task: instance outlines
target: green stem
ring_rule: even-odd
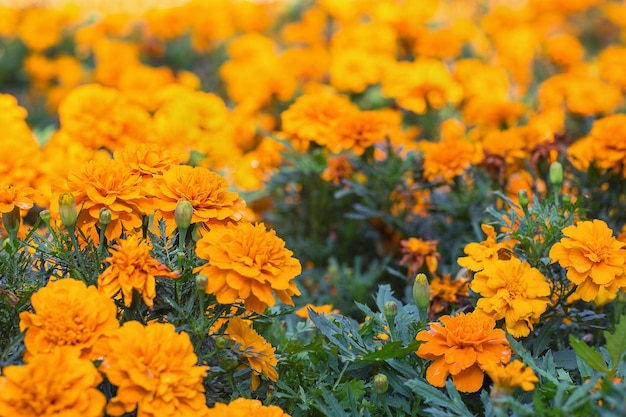
[[[333,390],[334,392],[337,388],[342,379],[345,372],[350,364],[349,362],[346,362],[339,375],[338,378],[333,386],[332,392]]]
[[[85,262],[81,252],[80,251],[80,247],[75,232],[75,226],[70,226],[72,227],[68,227],[68,230],[73,247],[76,256],[81,269],[85,270],[86,269],[85,264]]]

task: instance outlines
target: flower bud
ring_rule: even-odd
[[[67,227],[71,227],[75,225],[77,218],[77,207],[73,195],[70,193],[62,193],[59,197],[59,213],[62,223]]]
[[[388,388],[388,379],[386,375],[380,373],[374,376],[374,378],[373,383],[375,391],[378,394],[383,394],[387,392]]]
[[[419,272],[416,276],[415,281],[413,287],[413,295],[414,301],[420,313],[420,320],[425,321],[427,313],[428,308],[430,303],[430,288],[428,280],[425,274]]]
[[[518,192],[518,200],[521,206],[526,207],[524,206],[528,206],[529,202],[529,198],[528,193],[525,189],[520,189]]]
[[[39,214],[39,216],[44,223],[45,223],[47,227],[50,227],[50,224],[51,214],[49,210],[45,209],[46,210],[42,210]]]
[[[239,366],[239,361],[235,355],[229,350],[221,350],[218,356],[218,364],[224,371],[228,372],[232,371]]]
[[[198,274],[195,278],[195,283],[197,288],[201,290],[205,290],[208,284],[208,278],[206,275],[202,274]]]
[[[216,346],[217,348],[221,349],[225,347],[227,343],[227,339],[222,336],[218,336],[215,340]]]
[[[13,210],[9,212],[2,213],[2,221],[5,228],[9,235],[15,237],[19,229],[21,222],[21,216],[20,209],[16,206],[14,206]]]
[[[104,207],[100,209],[99,216],[99,223],[102,227],[106,227],[107,226],[111,223],[112,215],[111,211],[108,208]]]
[[[174,214],[175,223],[180,230],[187,230],[190,226],[193,214],[193,207],[192,203],[186,200],[180,200],[177,205]]]
[[[394,301],[386,301],[384,305],[384,313],[388,320],[393,319],[397,314],[398,307],[396,302]]]
[[[560,162],[554,162],[550,165],[549,172],[549,178],[551,183],[555,186],[560,186],[563,182],[563,168]]]

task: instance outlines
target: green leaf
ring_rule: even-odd
[[[463,402],[459,402],[460,395],[456,392],[452,399],[447,396],[441,391],[425,382],[418,379],[413,379],[406,382],[406,385],[410,388],[427,403],[433,406],[439,407],[452,412],[458,416],[473,416],[471,414]],[[456,391],[456,389],[451,381],[448,381],[447,388],[448,392]]]
[[[403,348],[403,341],[394,341],[386,343],[381,349],[368,353],[363,356],[357,358],[357,361],[368,362],[378,362],[385,361],[389,359],[400,359],[416,351],[421,342],[417,341],[413,341]]]
[[[585,362],[593,368],[597,370],[605,373],[609,371],[609,369],[601,354],[581,340],[570,334],[569,337],[570,344],[578,356]]]
[[[611,359],[611,369],[615,370],[619,364],[623,353],[626,351],[626,315],[622,315],[617,324],[614,333],[604,332],[604,334],[606,341],[606,347]]]

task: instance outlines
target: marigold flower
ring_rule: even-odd
[[[484,369],[487,374],[492,380],[494,384],[493,389],[499,392],[509,394],[517,387],[521,388],[525,391],[530,391],[534,389],[535,384],[539,381],[532,368],[528,367],[520,360],[515,360],[505,365],[493,362],[485,364]]]
[[[469,287],[481,296],[476,304],[476,311],[484,313],[492,317],[496,320],[505,319],[505,324],[508,332],[515,337],[526,337],[533,328],[533,324],[537,323],[550,302],[548,297],[552,291],[546,279],[536,268],[532,268],[529,263],[515,258],[507,260],[494,260],[483,264],[485,268],[480,272],[476,273]]]
[[[440,321],[444,324],[430,323],[430,329],[421,331],[416,335],[416,340],[426,342],[421,344],[416,353],[419,357],[434,361],[427,370],[426,375],[427,380],[432,386],[443,387],[448,375],[452,375],[453,382],[458,390],[462,392],[477,392],[483,384],[485,365],[489,363],[506,363],[510,360],[511,350],[502,329],[495,329],[495,320],[488,316],[477,313],[460,313],[455,316],[441,316]]]
[[[425,263],[429,272],[434,273],[437,268],[440,255],[437,251],[437,247],[438,241],[435,240],[425,241],[419,238],[411,237],[401,241],[401,245],[402,257],[400,261],[400,265],[408,265],[408,270],[407,275],[408,279],[413,278]]]
[[[29,417],[33,416],[46,417],[66,416],[97,417],[102,416],[106,400],[105,395],[96,388],[102,382],[102,377],[91,361],[79,358],[77,351],[65,348],[58,348],[47,354],[41,354],[33,356],[26,365],[5,367],[0,378],[0,417]]]
[[[424,170],[424,177],[429,181],[442,180],[450,184],[454,178],[461,175],[467,170],[471,168],[473,164],[477,164],[482,158],[482,152],[476,144],[467,140],[461,139],[451,139],[438,142],[424,142],[421,147],[423,152],[424,158],[423,164]]]
[[[116,396],[111,399],[106,409],[107,413],[113,416],[119,416],[137,409],[138,415],[143,417],[192,416],[205,417],[207,411],[204,389],[202,382],[208,368],[204,366],[197,366],[198,360],[188,335],[184,333],[177,333],[174,326],[168,323],[155,323],[145,326],[135,321],[128,321],[102,345],[103,361],[100,368],[111,383],[117,387]]]
[[[262,374],[272,381],[276,381],[279,376],[275,368],[277,364],[277,359],[275,355],[275,348],[269,343],[251,327],[251,322],[237,317],[228,320],[228,325],[224,333],[227,338],[235,342],[235,347],[246,359],[250,368],[254,371],[251,382],[251,389],[256,391],[260,382],[258,375]]]
[[[111,221],[105,232],[106,239],[112,240],[119,237],[123,230],[132,231],[141,227],[143,216],[152,212],[153,208],[151,200],[145,196],[141,186],[141,178],[138,174],[134,174],[129,168],[120,162],[112,160],[92,160],[85,164],[79,172],[70,172],[67,179],[66,191],[73,194],[80,211],[76,226],[81,229],[93,228],[91,233],[95,233],[95,226],[98,222],[101,208],[108,208],[111,212]]]
[[[469,281],[467,277],[458,276],[452,281],[450,274],[444,274],[440,277],[435,275],[430,282],[430,314],[435,316],[439,314],[451,304],[455,304],[460,302],[460,299],[467,299],[469,296]]]
[[[308,302],[306,305],[295,311],[296,316],[306,319],[310,318],[309,317],[309,308],[319,314],[330,315],[328,314],[339,313],[339,310],[335,309],[332,305],[328,304],[320,305],[315,305]]]
[[[486,234],[487,238],[483,241],[479,243],[473,242],[465,246],[464,253],[469,256],[457,258],[457,261],[460,266],[468,268],[470,271],[477,272],[483,270],[485,264],[497,259],[505,260],[511,258],[510,250],[514,247],[515,242],[511,240],[506,240],[498,243],[496,238],[497,236],[494,227],[486,224],[482,224],[481,229]]]
[[[241,220],[245,212],[245,201],[235,192],[228,192],[228,182],[220,175],[205,168],[182,165],[172,167],[161,175],[152,191],[153,195],[159,202],[158,209],[155,216],[156,221],[162,218],[167,221],[166,231],[171,234],[175,228],[175,212],[179,201],[184,200],[189,201],[193,207],[193,212],[191,224],[201,223],[206,229],[224,224]]]
[[[27,361],[35,355],[51,352],[58,347],[73,347],[78,351],[81,358],[88,359],[96,359],[92,351],[97,343],[119,327],[119,323],[116,316],[117,310],[114,302],[107,297],[100,294],[95,286],[87,286],[81,281],[69,278],[48,283],[30,298],[35,312],[20,312],[20,331],[27,330],[24,341],[26,348],[25,357]]]
[[[277,406],[265,406],[258,400],[243,398],[239,398],[227,404],[216,403],[213,408],[210,408],[206,417],[240,416],[244,417],[291,417]]]
[[[591,221],[581,221],[562,230],[565,237],[551,247],[549,255],[553,263],[558,262],[563,267],[567,269],[567,278],[577,286],[575,294],[585,301],[591,301],[598,295],[600,288],[604,288],[610,293],[615,293],[621,288],[626,287],[626,243],[620,242],[613,236],[613,232],[604,221],[595,219]]]
[[[208,260],[208,263],[195,269],[194,272],[201,272],[210,278],[206,291],[210,294],[215,294],[219,303],[228,304],[243,300],[247,309],[262,313],[268,305],[272,307],[275,303],[273,292],[281,301],[293,306],[292,296],[301,294],[292,279],[301,273],[300,261],[292,257],[293,252],[285,248],[285,242],[277,236],[274,230],[267,231],[264,224],[240,223],[221,228],[217,228],[205,234],[196,244],[196,253],[198,257]]]
[[[111,265],[98,276],[98,285],[99,291],[109,297],[115,296],[120,290],[126,307],[131,306],[134,289],[139,293],[148,307],[153,308],[153,301],[156,296],[156,286],[155,277],[178,278],[178,274],[169,270],[166,266],[151,257],[149,244],[134,235],[124,240],[120,240],[110,250],[111,256],[103,260]]]
[[[167,150],[155,144],[140,143],[142,144],[130,144],[123,149],[119,150],[114,153],[114,159],[119,161],[130,168],[131,172],[141,175],[142,179],[146,182],[146,187],[150,186],[154,177],[161,174],[169,169],[174,165],[178,165],[182,160],[178,157],[173,155]]]
[[[626,129],[624,125],[626,122],[626,115],[622,114],[615,114],[610,116],[599,119],[594,122],[591,131],[587,137],[589,138],[587,143],[589,147],[582,156],[596,162],[597,167],[607,170],[612,169],[621,173],[626,178],[626,140]],[[585,141],[585,137],[580,141]]]
[[[19,186],[15,187],[10,184],[4,183],[0,183],[0,213],[11,213],[15,207],[21,210],[29,210],[34,206],[35,200],[38,194],[35,190],[30,187],[23,187]]]
[[[363,155],[368,148],[376,144],[381,143],[391,135],[392,127],[384,112],[374,111],[355,111],[344,115],[338,122],[335,129],[336,137],[328,141],[326,145],[331,152],[338,153],[345,150],[350,150],[357,155]]]

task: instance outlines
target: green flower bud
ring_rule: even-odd
[[[205,290],[208,284],[208,278],[206,275],[202,274],[198,274],[195,278],[196,287],[201,290]]]
[[[221,349],[225,347],[227,343],[227,339],[222,336],[218,336],[215,340],[216,346],[217,348]]]
[[[44,223],[49,227],[50,225],[51,214],[49,210],[45,209],[46,210],[42,210],[39,214],[39,216]]]
[[[16,206],[14,206],[13,210],[6,213],[2,213],[2,221],[5,228],[9,235],[15,237],[20,227],[21,221],[21,216],[20,209]]]
[[[186,200],[180,200],[177,205],[174,214],[175,222],[179,230],[187,230],[190,226],[193,214],[193,207],[192,203]]]
[[[103,227],[105,227],[109,225],[111,221],[112,217],[112,213],[111,212],[108,208],[105,207],[100,210],[99,215],[99,224]]]
[[[529,198],[528,193],[525,189],[520,189],[518,192],[518,200],[521,206],[528,206],[529,202]]]
[[[398,307],[396,302],[392,301],[386,301],[384,305],[384,313],[388,320],[390,320],[396,316],[397,314]]]
[[[420,320],[425,321],[427,314],[428,309],[430,302],[430,288],[428,280],[425,274],[421,273],[417,273],[413,287],[413,295],[414,301],[420,313]]]
[[[221,350],[218,356],[218,364],[224,371],[228,372],[232,371],[239,366],[239,361],[233,352],[229,350]]]
[[[554,162],[550,165],[549,174],[549,178],[551,183],[555,186],[560,186],[563,182],[563,168],[560,162]]]
[[[387,376],[384,374],[378,373],[380,374],[375,375],[374,378],[373,382],[374,388],[377,394],[384,394],[388,391],[388,387],[389,385]]]
[[[74,226],[77,220],[77,207],[73,195],[70,193],[62,193],[59,197],[59,214],[62,222],[66,227],[70,227]]]

